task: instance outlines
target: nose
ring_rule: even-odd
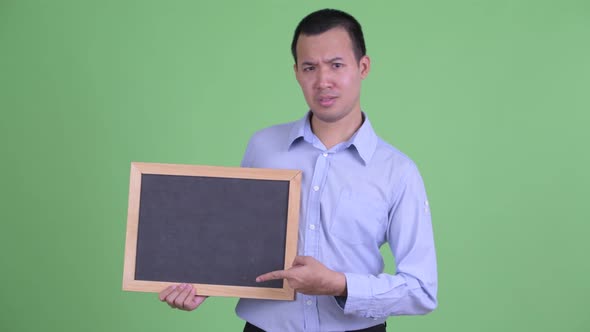
[[[316,87],[320,90],[328,89],[332,87],[333,85],[332,77],[330,71],[329,73],[329,69],[325,67],[320,67],[316,72]]]

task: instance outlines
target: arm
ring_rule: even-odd
[[[396,275],[382,273],[376,276],[356,273],[343,273],[331,270],[313,258],[298,256],[290,269],[275,271],[259,276],[257,282],[278,279],[286,279],[297,292],[310,295],[333,295],[345,314],[349,314],[374,318],[395,315],[416,315],[430,313],[437,305],[437,268],[430,213],[422,180],[417,170],[413,167],[399,191],[389,215],[387,239],[396,260]]]
[[[345,273],[347,286],[347,296],[344,308],[344,313],[370,317],[382,317],[394,315],[414,315],[425,314],[435,309],[437,305],[437,267],[430,212],[423,182],[416,168],[412,167],[399,192],[389,213],[389,223],[387,233],[387,239],[396,262],[396,274],[392,275],[383,273],[378,275],[368,275],[352,273]]]

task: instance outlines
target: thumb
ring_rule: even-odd
[[[300,266],[308,264],[309,262],[310,257],[308,256],[296,256],[294,260],[292,265],[293,267],[298,266]]]

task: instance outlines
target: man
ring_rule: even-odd
[[[417,168],[409,158],[377,137],[360,106],[361,81],[370,73],[370,60],[366,53],[361,26],[353,17],[341,11],[325,9],[313,13],[304,18],[296,28],[292,44],[295,74],[310,110],[300,121],[274,126],[257,132],[250,140],[242,163],[243,167],[299,169],[303,171],[298,254],[291,269],[270,272],[257,278],[258,282],[284,278],[298,293],[295,301],[284,301],[241,299],[236,308],[237,314],[247,322],[245,331],[384,331],[387,316],[425,314],[436,308],[437,278],[435,253],[429,207],[423,183]],[[160,293],[160,299],[175,308],[194,311],[205,299],[187,285],[169,287]],[[389,243],[396,262],[396,275],[383,274],[383,260],[378,249],[385,242]]]

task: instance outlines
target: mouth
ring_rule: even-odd
[[[337,97],[333,96],[320,96],[318,99],[319,104],[323,107],[328,107],[334,104]]]

